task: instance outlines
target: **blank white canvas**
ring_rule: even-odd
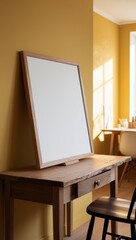
[[[92,152],[85,112],[78,69],[76,65],[58,62],[34,57],[30,56],[27,56],[27,61],[29,72],[29,78],[30,82],[32,99],[34,108],[34,112],[40,147],[42,162],[43,163],[66,159],[71,158],[81,155],[88,154]]]

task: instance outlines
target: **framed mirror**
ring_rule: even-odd
[[[38,168],[43,168],[54,165],[68,162],[74,160],[85,158],[93,154],[93,150],[88,121],[83,90],[79,68],[78,64],[70,63],[64,61],[58,60],[32,53],[22,51],[20,53],[26,94],[32,129],[35,150]]]

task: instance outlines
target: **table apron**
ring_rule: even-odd
[[[10,196],[15,199],[20,199],[28,201],[43,203],[52,205],[53,203],[53,193],[55,186],[54,186],[47,184],[41,184],[33,182],[13,180],[14,181],[10,181]],[[115,175],[115,168],[113,168],[109,170],[104,172],[97,175],[81,181],[79,182],[63,188],[57,186],[55,187],[59,190],[58,191],[63,189],[63,202],[64,204],[69,202],[88,193],[105,185],[115,180],[116,176]]]

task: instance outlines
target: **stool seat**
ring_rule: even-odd
[[[123,199],[118,198],[118,199],[106,197],[101,197],[90,204],[87,208],[87,213],[90,214],[90,215],[95,213],[95,216],[105,218],[105,216],[107,216],[112,220],[118,220],[121,222],[126,222],[126,223],[135,221],[135,213],[134,208],[130,218],[129,220],[127,216],[128,214],[128,210],[130,205],[130,201]]]

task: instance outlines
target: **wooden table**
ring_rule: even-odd
[[[101,130],[105,133],[111,133],[110,146],[109,152],[110,156],[112,154],[114,154],[114,149],[115,139],[116,135],[120,135],[122,131],[123,132],[136,132],[136,128],[125,128],[121,127],[123,128],[115,128],[103,129]]]
[[[60,165],[40,170],[32,169],[21,170],[1,172],[0,174],[0,178],[3,183],[5,191],[5,240],[14,240],[13,227],[13,220],[14,214],[13,203],[14,199],[19,199],[41,203],[49,204],[53,205],[53,224],[54,240],[64,240],[64,204],[69,204],[69,207],[71,201],[90,192],[107,184],[110,183],[110,195],[116,197],[118,190],[118,166],[132,159],[128,157],[117,156],[101,155],[95,155],[90,158],[82,160],[75,164],[66,166]],[[69,224],[69,233],[72,234],[72,229],[71,218],[70,213],[68,218]],[[115,229],[115,224],[111,226]]]

